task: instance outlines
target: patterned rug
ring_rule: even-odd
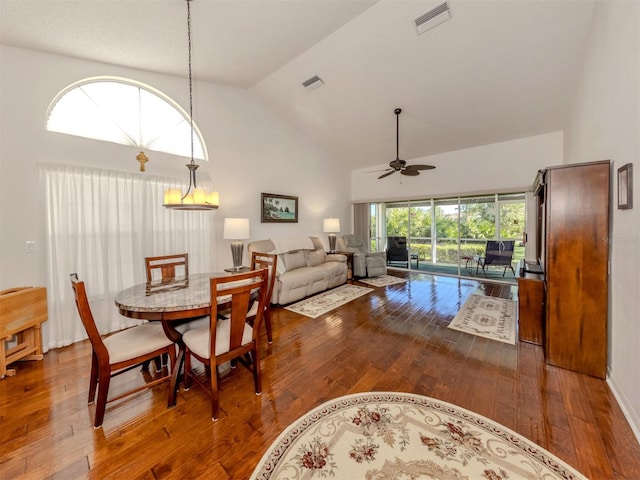
[[[377,277],[365,278],[357,279],[357,281],[377,287],[382,287],[390,285],[406,283],[406,279],[388,275],[384,275]]]
[[[311,318],[315,318],[349,302],[374,290],[373,289],[349,284],[345,284],[331,290],[315,295],[288,306],[284,308]]]
[[[516,302],[511,300],[472,294],[449,325],[449,328],[506,343],[515,344],[516,328]]]
[[[371,392],[345,396],[325,403],[303,416],[287,428],[276,440],[265,454],[251,476],[251,480],[329,478],[344,480],[363,479],[377,480],[440,479],[453,480],[474,479],[489,480],[542,479],[546,480],[586,478],[549,452],[509,429],[484,417],[454,405],[427,397],[404,393],[384,392]]]

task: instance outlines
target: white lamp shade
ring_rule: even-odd
[[[339,218],[326,218],[325,217],[323,227],[324,225],[323,232],[326,233],[335,233],[340,232],[340,222]]]
[[[250,224],[248,218],[224,218],[224,227],[223,238],[231,240],[244,240],[250,238]]]

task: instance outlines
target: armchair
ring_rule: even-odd
[[[339,251],[353,252],[353,275],[357,277],[373,277],[385,275],[387,271],[386,266],[386,256],[385,252],[370,252],[367,246],[360,236],[350,234],[341,236],[337,240],[336,248]]]

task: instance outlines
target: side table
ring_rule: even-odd
[[[47,321],[48,317],[46,288],[42,287],[19,287],[0,291],[0,379],[6,376],[13,376],[16,372],[16,368],[7,368],[7,365],[19,360],[43,360],[41,328],[41,323]],[[6,349],[5,342],[13,338],[17,339],[17,345]]]
[[[461,262],[463,259],[465,262],[465,267],[463,267],[467,270],[469,270],[470,265],[474,259],[474,257],[468,255],[464,255],[460,257]]]
[[[347,279],[350,280],[353,278],[353,258],[354,254],[353,252],[345,251],[331,251],[326,253],[334,254],[338,254],[345,255],[347,258]]]

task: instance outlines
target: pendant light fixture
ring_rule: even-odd
[[[208,193],[203,189],[197,187],[196,176],[196,171],[199,166],[194,160],[194,137],[193,114],[193,96],[192,77],[191,54],[191,15],[190,4],[191,0],[186,0],[187,8],[188,55],[189,77],[189,114],[191,139],[191,162],[185,166],[189,169],[189,187],[183,195],[181,189],[167,189],[164,194],[164,207],[169,209],[180,210],[208,210],[217,209],[219,205],[219,197],[218,192],[212,192]]]

